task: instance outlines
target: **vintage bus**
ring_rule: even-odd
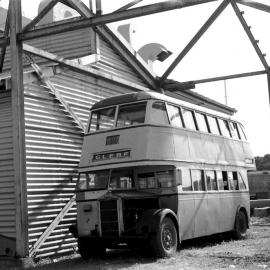
[[[254,168],[254,160],[242,126],[237,122],[202,109],[198,106],[191,107],[177,99],[154,92],[138,92],[112,97],[101,101],[92,106],[88,127],[88,131],[84,139],[76,193],[77,211],[77,224],[74,233],[78,239],[78,249],[84,259],[104,254],[106,249],[118,245],[136,246],[149,244],[155,256],[164,257],[173,255],[182,240],[231,231],[237,239],[245,237],[249,224],[250,212],[247,170]]]

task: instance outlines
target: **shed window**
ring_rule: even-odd
[[[185,126],[185,127],[191,129],[196,130],[196,126],[194,118],[193,111],[185,109],[182,110]]]
[[[183,125],[180,112],[180,108],[168,104],[167,106],[169,119],[172,126],[179,127],[183,127]]]
[[[90,132],[92,132],[100,130],[107,130],[113,128],[114,126],[115,115],[116,109],[115,107],[111,107],[113,108],[102,109],[97,111],[93,111],[91,115],[90,128]]]
[[[204,179],[204,175],[203,170],[191,170],[191,174],[193,185],[194,192],[195,191],[204,191],[205,189]]]
[[[117,127],[120,127],[133,125],[140,124],[144,123],[145,119],[146,105],[146,103],[137,103],[135,104],[123,105],[119,107],[119,111],[117,121]]]
[[[154,102],[152,106],[151,117],[151,122],[155,124],[164,124],[168,125],[169,123],[166,107],[164,102],[156,101],[158,102]]]

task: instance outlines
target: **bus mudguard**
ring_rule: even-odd
[[[239,211],[243,211],[245,213],[247,221],[247,225],[249,229],[250,227],[250,223],[249,225],[250,222],[247,210],[245,206],[243,205],[239,205],[236,212],[236,218],[237,216],[239,212]]]
[[[140,218],[136,225],[136,233],[141,234],[156,233],[164,218],[169,216],[172,220],[176,228],[178,236],[178,240],[180,240],[178,220],[176,214],[170,209],[164,208],[166,209],[151,209],[144,211],[144,212]]]

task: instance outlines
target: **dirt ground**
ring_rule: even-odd
[[[211,237],[188,241],[182,244],[181,249],[174,257],[167,259],[154,259],[139,250],[109,250],[106,255],[106,258],[102,260],[95,260],[83,261],[78,255],[72,258],[55,260],[55,263],[43,265],[37,265],[33,270],[114,270],[118,269],[137,270],[144,270],[148,269],[155,270],[169,270],[218,269],[270,269],[270,217],[266,218],[252,218],[251,225],[247,238],[245,240],[237,241],[226,239],[220,236]]]

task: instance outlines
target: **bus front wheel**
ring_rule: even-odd
[[[98,243],[97,241],[91,241],[90,239],[86,238],[78,238],[78,249],[82,259],[87,260],[91,258],[99,258],[104,256],[106,252],[106,248],[105,247],[102,243]]]
[[[177,232],[175,226],[173,222],[170,218],[166,217],[162,222],[160,226],[157,229],[157,233],[152,236],[151,241],[151,249],[155,256],[162,258],[166,257],[170,257],[174,255],[176,251],[177,247]]]
[[[247,219],[245,214],[244,211],[240,210],[237,215],[236,217],[235,224],[234,234],[234,238],[240,240],[245,238],[247,234],[247,227],[248,229]]]

